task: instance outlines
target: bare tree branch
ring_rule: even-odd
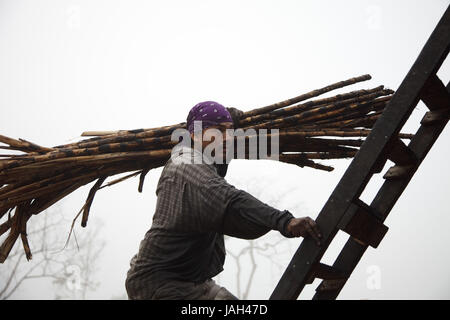
[[[0,283],[4,284],[0,289],[0,299],[8,299],[25,283],[30,280],[43,279],[53,280],[57,298],[70,297],[74,298],[77,294],[81,294],[81,298],[85,299],[88,291],[94,290],[98,287],[98,283],[94,283],[92,279],[95,269],[96,260],[104,246],[104,242],[99,242],[96,238],[98,234],[97,228],[92,229],[83,235],[79,250],[67,247],[63,250],[55,248],[61,243],[60,238],[62,235],[60,231],[61,225],[65,223],[60,211],[55,212],[47,212],[41,215],[42,219],[32,226],[35,227],[27,233],[34,238],[33,243],[39,243],[39,249],[34,251],[33,260],[25,263],[23,259],[24,252],[17,247],[11,253],[7,262],[0,266]],[[80,287],[74,289],[68,288],[68,282],[73,276],[80,277],[79,281]],[[77,274],[71,274],[68,270],[70,266],[77,266],[81,271]]]

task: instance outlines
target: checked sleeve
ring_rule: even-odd
[[[207,232],[212,231],[235,237],[246,239],[255,239],[265,234],[271,230],[277,230],[285,236],[290,237],[286,230],[287,223],[294,217],[288,210],[280,211],[259,200],[246,191],[238,189],[231,185],[210,166],[202,164],[187,164],[183,170],[186,178],[186,184],[183,190],[183,195],[187,203],[191,203],[194,207],[189,210],[195,222],[195,230]]]

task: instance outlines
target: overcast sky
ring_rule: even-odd
[[[170,1],[97,1],[46,1],[0,0],[0,134],[16,138],[23,138],[45,146],[53,146],[79,140],[82,131],[148,128],[184,122],[189,109],[200,101],[211,100],[246,111],[280,101],[338,81],[368,73],[373,79],[326,95],[382,85],[397,89],[450,2],[446,0],[398,1],[255,1]],[[340,299],[450,299],[449,206],[450,174],[448,170],[450,132],[447,126],[386,220],[389,231],[377,249],[369,248],[340,295]],[[155,191],[161,168],[148,173],[143,193],[137,193],[138,179],[131,179],[116,186],[99,191],[92,206],[88,225],[103,224],[101,235],[107,244],[100,258],[99,287],[89,298],[107,299],[125,295],[124,281],[131,257],[137,252],[139,243],[150,226],[156,199]],[[332,173],[264,160],[232,160],[226,180],[282,210],[289,209],[298,217],[308,215],[315,218],[352,160],[321,161],[336,168]],[[261,260],[249,298],[264,299],[269,297],[281,274],[266,277],[270,262]],[[61,202],[64,215],[71,220],[83,204],[90,186],[78,190]],[[52,298],[52,292],[29,285],[15,293],[14,298]],[[228,257],[224,271],[218,281],[234,292],[234,262]],[[421,102],[402,132],[414,133],[427,109]],[[322,261],[331,264],[348,236],[340,232]],[[382,174],[372,179],[361,198],[369,203],[382,182]],[[450,78],[450,62],[446,61],[438,74],[446,85]],[[316,281],[304,290],[300,298],[309,300],[320,281]],[[272,256],[286,267],[291,256]],[[293,252],[301,239],[289,239]],[[244,242],[232,241],[231,246],[241,247]]]

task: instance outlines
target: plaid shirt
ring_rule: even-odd
[[[180,156],[169,159],[163,170],[156,189],[157,202],[152,225],[140,244],[139,251],[131,260],[126,282],[127,293],[130,299],[150,299],[157,288],[168,281],[183,281],[199,283],[213,277],[222,271],[225,258],[224,234],[245,239],[256,239],[271,230],[277,230],[287,237],[291,237],[285,231],[287,223],[294,216],[286,210],[280,211],[260,201],[248,193],[231,185],[217,172],[218,168],[210,161],[203,161],[202,154],[188,147],[179,147]],[[192,156],[200,157],[202,164],[179,162]],[[222,167],[221,173],[226,172]]]

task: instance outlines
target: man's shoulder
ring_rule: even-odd
[[[213,177],[217,175],[217,170],[214,165],[210,165],[205,163],[192,163],[184,161],[174,161],[173,159],[169,159],[164,167],[162,175],[167,176],[176,176],[188,179],[193,179],[209,178]]]

